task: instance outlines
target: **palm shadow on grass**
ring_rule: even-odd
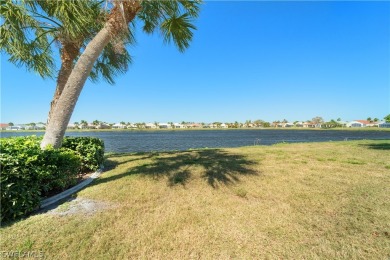
[[[106,157],[104,163],[104,171],[109,171],[115,169],[118,165],[123,164],[130,162],[139,161],[137,160],[142,160],[154,157],[156,155],[153,153],[135,153],[133,154],[111,154],[107,156]],[[131,158],[127,160],[119,162],[109,159],[112,157],[119,158],[124,157],[128,157],[131,156]]]
[[[105,178],[99,179],[92,184],[97,185],[122,178],[130,175],[137,174],[147,176],[155,179],[159,179],[163,177],[167,178],[169,187],[179,184],[186,185],[191,179],[194,168],[201,170],[201,176],[211,187],[216,188],[221,184],[227,185],[236,183],[240,181],[240,175],[258,175],[258,172],[253,170],[250,166],[256,164],[256,162],[249,160],[243,156],[226,152],[219,149],[208,149],[206,150],[199,150],[180,152],[167,152],[151,154],[146,153],[139,158],[132,159],[118,163],[113,160],[107,159],[105,168],[109,170],[113,169],[122,164],[132,161],[150,158],[152,162],[128,168],[125,172]]]
[[[390,150],[390,143],[372,143],[370,144],[364,144],[360,145],[366,147],[370,149],[381,150]]]

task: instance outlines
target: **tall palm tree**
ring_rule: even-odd
[[[115,74],[125,72],[131,59],[125,47],[133,42],[133,35],[135,20],[139,21],[144,31],[149,34],[159,30],[165,43],[173,42],[181,52],[189,46],[195,27],[192,22],[198,15],[201,2],[197,0],[190,1],[178,0],[163,1],[147,0],[119,0],[111,1],[89,0],[22,0],[18,1],[8,0],[1,0],[1,14],[2,22],[0,30],[0,49],[10,55],[9,61],[19,66],[24,65],[30,70],[34,71],[43,77],[54,77],[55,72],[54,59],[52,53],[53,42],[60,46],[62,65],[57,76],[57,86],[50,112],[46,131],[40,147],[45,148],[49,143],[55,148],[60,147],[68,123],[85,82],[89,76],[93,81],[102,77],[112,84]]]
[[[48,118],[48,123],[53,110],[63,90],[81,50],[85,47],[87,42],[103,27],[107,13],[99,1],[74,0],[38,1],[21,1],[3,0],[1,14],[4,22],[1,26],[0,49],[10,55],[9,61],[19,66],[25,65],[27,69],[37,72],[41,77],[54,77],[55,69],[52,47],[58,47],[61,60],[61,65],[57,75],[57,84]],[[92,81],[96,81],[100,78],[105,79],[108,83],[113,84],[115,75],[126,71],[131,58],[127,50],[117,49],[111,42],[104,49],[89,76]],[[132,33],[122,40],[129,43],[133,42]],[[31,31],[37,36],[33,39],[27,36]]]
[[[78,59],[56,104],[53,109],[41,146],[43,148],[50,144],[55,148],[60,147],[68,123],[85,82],[93,69],[95,63],[101,55],[106,46],[117,41],[124,42],[120,39],[129,38],[132,29],[128,26],[138,19],[141,23],[144,31],[149,34],[159,30],[165,43],[173,42],[182,53],[188,47],[193,35],[192,31],[196,29],[192,22],[198,15],[199,11],[200,1],[186,1],[180,0],[164,1],[142,0],[115,0],[109,7],[110,11],[101,30],[97,33],[85,47],[83,52]]]

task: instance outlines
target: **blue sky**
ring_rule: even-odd
[[[205,1],[201,14],[196,22],[197,30],[190,48],[184,53],[179,53],[173,45],[164,45],[158,33],[151,36],[137,31],[137,45],[129,49],[135,59],[127,73],[117,78],[115,86],[109,85],[102,81],[97,84],[86,82],[70,122],[83,120],[92,121],[96,119],[109,122],[145,122],[190,121],[199,122],[261,120],[307,120],[320,115],[326,120],[341,118],[345,120],[363,119],[377,117],[381,119],[390,112],[390,2],[246,2],[236,1],[224,2]],[[2,54],[1,61],[1,122],[24,123],[46,121],[49,106],[55,87],[55,80],[43,80],[34,74],[8,63],[6,55]]]

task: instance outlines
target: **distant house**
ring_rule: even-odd
[[[145,126],[145,128],[150,129],[155,129],[158,127],[153,123],[146,123]]]
[[[180,129],[185,128],[185,126],[179,123],[175,123],[174,122],[173,127],[176,128]]]
[[[67,129],[77,129],[78,127],[74,124],[68,124]]]
[[[92,123],[88,123],[88,124],[87,128],[90,129],[96,129],[97,125],[95,125]]]
[[[136,129],[137,127],[138,126],[132,123],[131,123],[127,125],[127,128],[130,129]]]
[[[292,123],[286,122],[274,122],[271,124],[275,127],[280,128],[286,128],[292,127],[296,126]]]
[[[390,128],[390,123],[383,122],[379,122],[381,123],[378,123],[378,127],[381,128]]]
[[[355,127],[353,128],[359,127],[363,127],[367,126],[363,123],[356,120],[354,121],[350,121],[352,122],[347,123],[347,127]]]
[[[371,127],[377,125],[377,123],[371,121],[363,120],[356,120],[352,121],[346,124],[347,127],[353,127],[351,128],[360,127]]]
[[[35,130],[35,125],[26,125],[25,128],[25,130]]]
[[[171,125],[167,123],[159,123],[158,126],[160,129],[166,129],[171,128]]]
[[[187,128],[202,128],[202,125],[198,123],[189,123],[184,126]]]
[[[223,122],[220,126],[220,128],[228,128],[228,125],[224,123]]]
[[[315,128],[316,126],[316,124],[312,122],[305,122],[304,124],[303,122],[303,127],[306,128]],[[318,126],[321,127],[321,125]]]
[[[46,125],[42,123],[37,123],[35,126],[36,130],[45,130],[46,129]]]
[[[111,126],[106,123],[99,122],[99,124],[94,126],[96,127],[94,128],[99,129],[109,129],[110,127]]]
[[[25,125],[25,130],[44,130],[46,127],[46,125],[41,123],[37,124],[29,124]]]
[[[117,123],[113,125],[112,128],[115,129],[125,129],[127,126],[124,124]]]
[[[9,126],[5,129],[8,130],[25,130],[25,126],[23,125],[16,125],[14,126]]]
[[[68,124],[68,128],[71,129],[98,129],[98,125],[96,125],[92,123],[87,123],[89,124],[80,124],[76,125],[72,124]]]
[[[10,125],[6,124],[0,123],[0,129],[2,130],[6,130],[6,128]]]
[[[219,127],[215,124],[211,123],[207,124],[206,124],[202,127],[205,128],[217,128]]]
[[[304,123],[302,122],[298,122],[294,125],[297,127],[304,127]]]
[[[378,126],[377,125],[377,123],[373,121],[361,120],[356,120],[359,122],[363,123],[368,127]]]

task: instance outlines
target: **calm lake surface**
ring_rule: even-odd
[[[317,142],[370,139],[373,140],[390,139],[390,131],[352,131],[300,130],[199,130],[171,131],[165,130],[163,131],[110,131],[94,132],[90,131],[86,132],[67,132],[65,136],[90,136],[99,138],[104,140],[105,144],[106,152],[138,152],[161,151],[184,150],[195,148],[201,148],[236,147],[256,145],[269,145],[284,142],[290,143],[301,142]],[[34,135],[41,136],[44,132],[22,132],[15,131],[11,132],[2,132],[0,137],[21,136]]]

